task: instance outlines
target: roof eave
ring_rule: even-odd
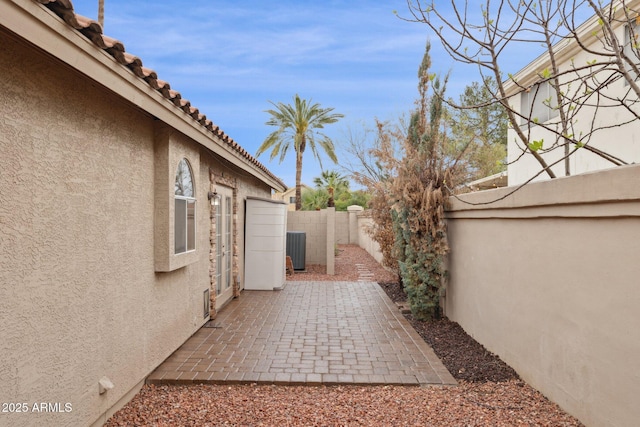
[[[138,76],[129,68],[123,65],[79,31],[64,21],[52,11],[33,1],[9,0],[8,5],[4,2],[0,16],[0,25],[37,47],[50,54],[74,69],[130,102],[134,105],[184,134],[214,153],[223,157],[235,166],[257,178],[277,191],[286,190],[286,185],[230,138],[196,109],[187,105],[188,110],[181,108],[167,96],[179,97],[166,83],[157,79],[152,82],[159,88],[154,88],[149,82]],[[130,56],[132,62],[138,59]]]
[[[540,79],[539,72],[550,66],[551,62],[547,51],[539,56],[508,79],[504,81],[504,86],[508,97],[520,91],[521,86],[527,87],[533,84]],[[557,62],[561,63],[576,55],[581,49],[572,36],[561,40],[553,46]],[[576,35],[584,44],[588,45],[597,39],[593,34],[594,30],[598,28],[599,24],[599,20],[597,16],[593,15],[577,28]],[[628,3],[628,7],[632,7],[640,2],[640,0],[632,0]],[[622,16],[623,12],[619,7],[616,12],[618,17]],[[518,81],[518,86],[513,82]],[[622,3],[618,0],[614,3]]]

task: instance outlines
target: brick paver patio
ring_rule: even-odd
[[[288,282],[282,291],[245,291],[220,312],[211,327],[202,327],[147,378],[147,383],[227,383],[312,384],[382,384],[409,385],[455,385],[454,379],[429,347],[414,330],[384,292],[375,282]]]

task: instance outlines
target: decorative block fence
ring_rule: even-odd
[[[318,211],[289,211],[287,217],[287,231],[300,231],[306,233],[306,264],[327,265],[327,274],[335,274],[335,247],[339,244],[358,244],[361,239],[366,240],[364,236],[362,238],[364,226],[358,218],[362,214],[363,208],[359,206],[350,206],[347,212],[336,212],[334,208],[329,208]],[[366,216],[363,216],[363,221],[367,220]],[[371,241],[366,245],[371,246]]]

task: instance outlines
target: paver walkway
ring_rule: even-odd
[[[226,383],[319,384],[453,385],[457,383],[431,349],[414,330],[376,282],[359,281],[355,282],[288,282],[282,291],[245,291],[220,312],[212,323],[214,327],[203,327],[196,333],[148,377],[147,383]]]

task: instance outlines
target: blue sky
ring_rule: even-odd
[[[326,133],[334,140],[339,158],[346,159],[341,149],[350,130],[361,134],[363,126],[372,127],[375,119],[392,120],[412,109],[417,95],[417,71],[428,38],[432,41],[433,72],[452,72],[448,95],[455,96],[468,84],[478,79],[476,71],[457,64],[443,52],[436,37],[430,34],[427,25],[402,21],[393,13],[408,16],[406,1],[343,0],[312,2],[289,0],[206,1],[202,0],[167,2],[140,0],[105,0],[105,34],[123,42],[127,51],[141,58],[144,65],[151,68],[238,143],[253,154],[273,128],[267,126],[269,101],[290,103],[296,93],[346,116],[341,121],[326,128]],[[295,185],[295,159],[291,151],[282,164],[269,160],[269,152],[258,159],[290,186]],[[309,184],[321,171],[309,150],[304,157],[303,182]],[[73,0],[76,13],[96,19],[98,0]],[[323,158],[324,169],[339,169],[329,159]],[[514,72],[534,58],[520,61]]]

